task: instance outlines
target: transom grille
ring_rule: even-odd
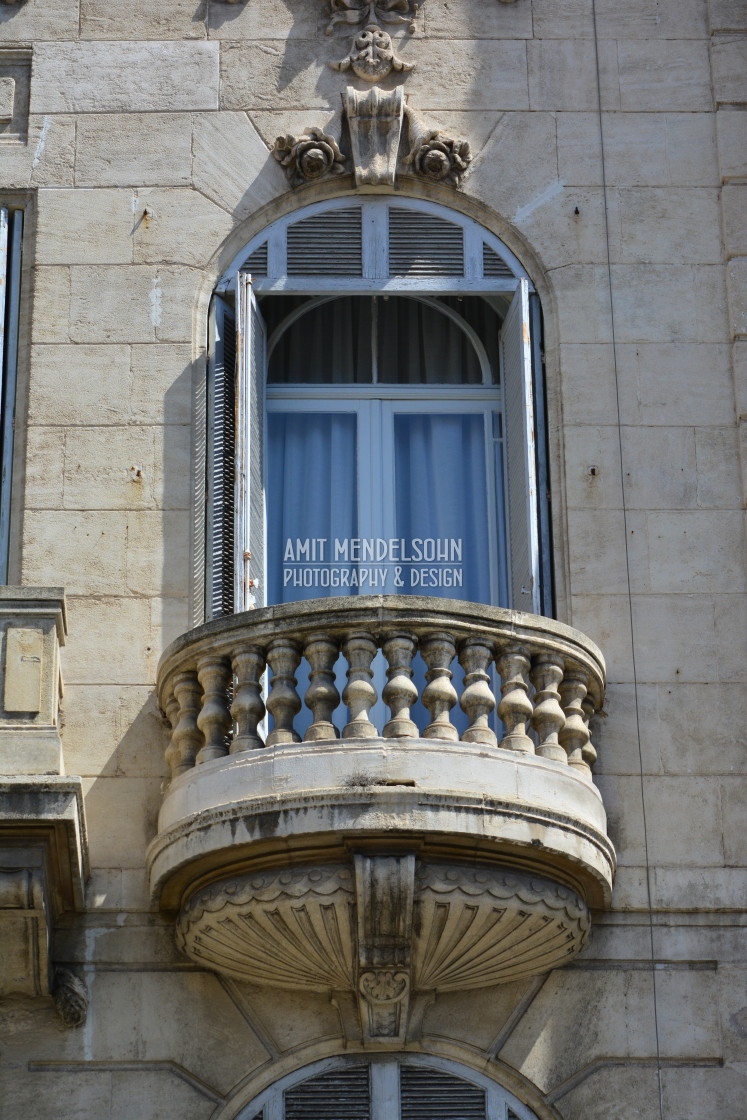
[[[370,1120],[370,1087],[368,1066],[361,1065],[341,1068],[307,1080],[285,1091],[285,1120]]]
[[[302,220],[289,227],[287,237],[287,276],[362,276],[362,214],[360,206],[338,210],[329,210]]]
[[[486,1120],[486,1096],[484,1090],[462,1079],[437,1070],[404,1065],[400,1070],[401,1120]]]
[[[427,277],[454,276],[462,277],[464,273],[464,232],[461,227],[437,217],[412,210],[392,207],[389,211],[389,276]]]

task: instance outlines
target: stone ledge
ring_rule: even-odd
[[[414,845],[433,856],[455,856],[517,866],[553,878],[577,891],[592,908],[608,905],[615,863],[613,849],[606,835],[604,809],[597,789],[562,764],[495,748],[421,740],[351,740],[252,751],[203,764],[174,781],[166,794],[159,821],[159,833],[147,851],[152,893],[164,909],[176,909],[196,887],[240,867],[259,867],[336,860],[359,841]]]

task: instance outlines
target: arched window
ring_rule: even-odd
[[[535,1114],[512,1094],[489,1078],[449,1061],[418,1055],[388,1055],[375,1058],[342,1058],[318,1062],[283,1079],[241,1110],[236,1120],[390,1120],[536,1120]]]
[[[538,303],[527,275],[507,248],[477,223],[430,203],[386,198],[320,203],[280,220],[252,241],[227,274],[213,302],[208,435],[208,616],[256,605],[357,593],[438,595],[550,614],[549,564],[539,544],[548,537]]]

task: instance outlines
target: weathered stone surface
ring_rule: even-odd
[[[33,40],[61,40],[77,38],[79,25],[78,0],[27,0],[20,7],[0,5],[0,38],[5,41],[26,43]]]
[[[601,38],[640,40],[654,40],[659,39],[672,40],[705,39],[707,34],[706,10],[700,0],[684,0],[677,4],[659,3],[655,0],[632,0],[622,8],[612,0],[597,0],[597,27]]]
[[[163,0],[155,5],[148,0],[120,0],[115,7],[103,0],[82,0],[80,16],[80,39],[109,40],[131,40],[206,39],[206,19],[208,0]]]
[[[55,342],[62,343],[70,341],[69,330],[70,298],[70,269],[64,265],[59,267],[40,267],[35,270],[34,285],[35,295],[32,320],[32,338],[34,342]]]
[[[26,506],[30,509],[62,509],[65,448],[65,433],[62,428],[31,426],[26,433],[25,498]]]
[[[620,189],[610,200],[609,212],[612,260],[623,262],[639,262],[643,261],[681,263],[721,263],[721,224],[718,192],[714,189],[639,188]]]
[[[80,42],[75,44],[39,43],[35,55],[31,111],[38,113],[79,112],[197,110],[218,108],[218,44],[158,42],[138,43],[110,43]]]
[[[495,40],[504,39],[532,39],[534,13],[528,5],[522,4],[504,5],[483,3],[479,0],[465,0],[457,9],[447,0],[429,0],[423,10],[426,34],[429,41],[438,38],[457,40],[462,38]]]
[[[731,330],[734,336],[743,336],[747,334],[747,258],[741,257],[730,261],[727,270],[727,286],[729,305]]]
[[[724,339],[726,314],[723,269],[719,266],[655,265],[632,264],[612,266],[612,278],[615,303],[616,334],[619,342],[719,342]],[[677,294],[674,300],[671,295],[673,288]]]
[[[45,511],[29,513],[24,523],[24,546],[28,555],[24,578],[39,584],[49,583],[52,578],[60,578],[69,594],[85,594],[87,589],[93,593],[119,595],[125,592],[125,556],[127,536],[127,519],[126,514],[100,511],[93,513],[84,512]]]
[[[725,36],[714,38],[711,51],[714,95],[718,104],[743,103],[747,100],[747,65],[747,42],[743,36],[736,37]]]
[[[66,509],[115,509],[188,508],[190,479],[186,469],[189,460],[190,432],[178,426],[160,427],[80,427],[69,430],[65,445],[64,502]]]
[[[37,234],[39,238],[38,262],[44,264],[115,264],[131,262],[133,254],[133,192],[125,190],[56,190],[40,190],[38,197]]]
[[[191,178],[192,156],[192,115],[185,113],[128,113],[84,115],[78,118],[75,169],[76,184],[80,186],[112,186],[189,185]]]
[[[47,423],[53,416],[59,425],[121,424],[128,419],[130,396],[130,347],[121,344],[95,345],[44,344],[32,347],[29,398],[29,416],[32,423]],[[60,387],[63,383],[75,388],[72,392],[61,394]]]
[[[716,113],[719,165],[722,176],[726,179],[747,176],[747,112],[738,109],[724,108]]]
[[[195,118],[194,135],[194,186],[214,202],[222,206],[239,219],[288,189],[282,171],[245,113],[216,113]]]
[[[64,705],[65,720],[64,737],[66,767],[71,772],[85,777],[116,776],[159,778],[164,774],[163,751],[166,732],[152,689],[148,686],[97,685],[68,685],[65,690]],[[98,908],[120,909],[128,903],[108,901],[100,876],[99,885],[93,884],[89,889],[89,901]],[[134,891],[137,896],[143,896],[144,885],[118,881],[105,888],[122,893]],[[89,731],[95,725],[99,731],[93,742]],[[91,892],[105,895],[97,901],[90,900]]]
[[[76,126],[74,119],[63,115],[49,116],[30,116],[25,143],[3,145],[3,181],[8,188],[25,188],[29,186],[72,186],[74,177],[75,141]]]
[[[164,261],[203,267],[213,258],[232,229],[234,223],[224,209],[194,190],[162,189],[140,189],[134,202],[133,247],[135,261],[159,263]]]
[[[82,343],[111,342],[115,343],[176,342],[186,342],[192,338],[192,308],[198,275],[188,268],[166,265],[130,265],[126,276],[115,266],[72,267],[70,306],[70,339]]]
[[[598,95],[594,52],[584,40],[541,39],[530,42],[527,47],[530,107],[534,110],[556,109],[578,111],[591,110],[596,107]]]
[[[747,15],[743,0],[711,0],[709,7],[709,24],[711,32],[718,31],[725,31],[744,30],[747,26]]]
[[[706,42],[669,40],[643,42],[639,40],[627,41],[617,42],[618,68],[621,108],[627,111],[645,110],[678,112],[689,111],[708,111],[712,106],[708,46]]]
[[[72,684],[148,684],[154,680],[157,654],[154,650],[151,603],[145,598],[93,597],[71,597],[68,601],[70,637],[64,663],[65,679]],[[120,652],[112,644],[111,635],[123,629],[132,636],[129,659],[123,664]],[[86,643],[75,643],[74,636],[79,633],[86,634]]]

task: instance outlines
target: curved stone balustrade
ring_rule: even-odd
[[[545,618],[457,601],[415,597],[385,596],[315,600],[262,609],[216,620],[180,638],[164,653],[159,673],[158,696],[173,729],[167,757],[174,778],[208,761],[244,751],[302,741],[294,725],[302,706],[295,674],[303,658],[309,665],[309,684],[303,699],[313,718],[303,737],[306,742],[369,738],[402,739],[421,735],[409,712],[419,698],[431,716],[421,738],[474,744],[533,754],[567,764],[588,781],[596,754],[589,731],[589,718],[601,705],[604,689],[604,659],[595,645],[576,630]],[[388,664],[382,696],[391,716],[381,729],[374,726],[370,713],[378,698],[372,665],[380,649]],[[348,721],[336,728],[331,720],[340,700],[334,669],[340,652],[347,663],[347,682],[341,697],[348,710]],[[428,671],[421,696],[413,681],[413,659],[419,650]],[[450,714],[458,702],[469,720],[460,737]],[[451,667],[457,658],[464,671],[464,686],[458,698]],[[493,694],[489,670],[495,662],[502,681],[500,702]],[[506,731],[499,741],[488,720],[496,709]],[[267,709],[274,723],[264,743],[258,730]],[[268,697],[264,703],[260,682],[267,666],[272,671]]]
[[[592,746],[588,722],[603,700],[604,664],[600,652],[583,634],[550,619],[458,601],[411,597],[360,597],[299,602],[217,619],[179,638],[163,655],[158,678],[159,699],[173,729],[166,753],[172,773],[148,856],[152,892],[163,909],[195,914],[189,901],[211,887],[245,898],[245,877],[303,867],[310,871],[346,864],[366,852],[411,853],[419,867],[484,867],[492,872],[541,879],[574,896],[581,911],[608,903],[614,865],[601,798],[591,778]],[[553,958],[550,944],[580,946],[584,921],[571,931],[553,925],[553,938],[537,935],[535,952],[528,951],[527,970]],[[184,947],[191,953],[190,929],[207,944],[185,915],[181,927]],[[437,913],[421,891],[417,908],[422,920]],[[374,723],[378,690],[389,714]],[[492,964],[486,974],[499,975],[497,929]],[[299,696],[297,672],[303,662],[307,686]],[[272,671],[266,698],[261,681],[267,665]],[[386,674],[373,668],[378,653],[387,662]],[[308,710],[306,731],[298,717],[304,704]],[[427,712],[425,720],[413,710],[419,699]],[[344,685],[339,673],[340,655],[346,666]],[[465,714],[459,722],[452,717],[458,704]],[[412,672],[417,652],[425,665]],[[550,929],[544,916],[536,929]]]

